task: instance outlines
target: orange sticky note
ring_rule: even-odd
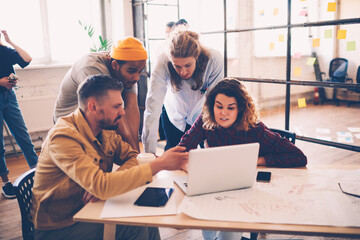
[[[327,11],[330,12],[335,12],[336,10],[336,2],[329,2],[328,4]]]
[[[272,41],[269,45],[269,49],[272,50],[274,50],[275,45]]]
[[[344,30],[338,30],[337,35],[337,39],[346,39],[346,32],[348,31]]]
[[[306,65],[314,65],[314,64],[316,60],[316,58],[309,57],[307,60]]]
[[[284,42],[284,35],[280,34],[282,35],[279,35],[278,40],[280,42]]]
[[[279,14],[279,8],[275,8],[273,11],[273,15],[275,16]]]
[[[313,47],[319,47],[320,45],[320,38],[315,38],[317,39],[313,39]]]
[[[306,107],[306,99],[304,98],[299,98],[298,101],[298,107],[301,108]]]
[[[294,75],[296,76],[300,76],[301,74],[301,67],[295,67],[294,70]]]

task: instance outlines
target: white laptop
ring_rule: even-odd
[[[186,176],[175,177],[174,182],[183,190],[186,195],[190,196],[209,193],[245,188],[251,187],[255,181],[257,171],[256,169],[259,150],[259,143],[251,143],[249,144],[244,144],[218,147],[190,150],[189,154],[188,171],[188,175]]]

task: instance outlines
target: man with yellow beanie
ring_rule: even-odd
[[[133,37],[127,37],[114,44],[110,52],[97,52],[87,54],[78,60],[69,70],[62,81],[59,94],[57,98],[54,113],[54,123],[59,118],[70,114],[78,108],[77,89],[80,83],[84,81],[88,76],[100,74],[108,75],[120,81],[125,86],[122,94],[125,104],[125,116],[121,120],[118,131],[122,138],[131,145],[133,149],[139,151],[139,144],[138,135],[139,131],[140,115],[137,100],[137,83],[145,67],[147,57],[147,53],[142,43],[137,39]]]

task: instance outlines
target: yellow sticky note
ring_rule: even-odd
[[[307,1],[305,0],[300,0],[303,1]]]
[[[295,67],[294,70],[294,75],[296,76],[300,76],[301,74],[301,67]]]
[[[328,4],[327,11],[330,12],[335,12],[336,10],[336,2],[329,2]]]
[[[306,107],[306,99],[304,98],[299,98],[298,101],[298,107],[301,108]]]
[[[274,50],[275,44],[272,42],[269,43],[269,48],[270,50]]]
[[[326,29],[324,32],[324,38],[327,39],[332,38],[332,29]]]
[[[260,16],[263,16],[264,14],[264,10],[260,10],[259,13]]]
[[[275,16],[279,14],[279,8],[275,8],[273,11],[273,15]]]
[[[309,57],[307,60],[306,65],[314,65],[314,64],[316,60],[316,58]]]
[[[347,44],[347,51],[355,51],[356,49],[356,42],[354,41],[348,41]]]
[[[338,30],[337,35],[337,39],[346,39],[346,30]]]
[[[313,39],[313,47],[319,47],[320,45],[320,38],[315,38],[317,39]]]
[[[280,34],[282,35],[279,35],[278,40],[280,42],[284,42],[284,35]]]

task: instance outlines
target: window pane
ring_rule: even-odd
[[[64,61],[71,62],[77,59],[82,55],[89,51],[89,49],[95,46],[99,46],[99,35],[101,35],[100,16],[100,7],[97,0],[87,1],[89,0],[79,0],[75,1],[69,0],[64,0],[60,1],[47,1],[48,6],[49,28],[50,38],[51,56],[53,61]],[[94,27],[94,33],[92,39],[88,36],[86,31],[79,24],[79,20],[86,25]]]
[[[11,40],[29,53],[32,57],[34,59],[44,59],[45,58],[44,45],[43,34],[41,20],[40,6],[38,0],[0,0],[0,19],[1,25],[0,29],[8,30],[7,31]],[[2,43],[6,45],[3,36],[1,37]],[[37,61],[36,60],[33,61],[33,63]]]

